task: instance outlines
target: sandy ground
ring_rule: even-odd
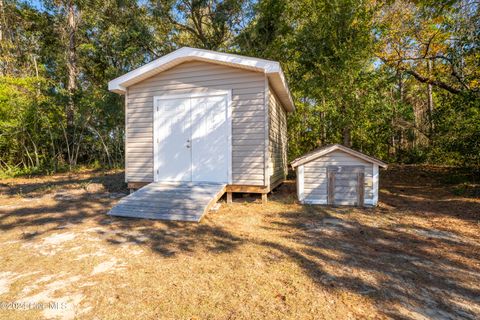
[[[254,197],[238,197],[231,206],[223,203],[218,211],[209,213],[200,224],[112,218],[105,214],[126,192],[121,172],[87,172],[41,177],[0,180],[0,319],[7,319],[254,319],[258,318],[279,319],[387,319],[480,319],[480,200],[475,192],[458,195],[459,185],[445,184],[441,178],[451,174],[448,170],[434,167],[394,167],[381,175],[380,205],[373,209],[337,208],[302,206],[296,203],[294,184],[286,183],[271,196],[269,204],[263,205]]]

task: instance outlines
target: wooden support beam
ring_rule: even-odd
[[[131,189],[139,189],[145,186],[151,182],[128,182],[128,188]]]
[[[227,204],[229,204],[233,202],[233,194],[234,193],[230,192],[225,193],[227,194],[226,198],[227,202]]]
[[[226,193],[227,192],[246,193],[267,193],[270,191],[268,187],[269,186],[261,186],[241,185],[227,185]]]
[[[263,193],[261,194],[262,204],[267,204],[268,200],[267,195],[267,193]]]

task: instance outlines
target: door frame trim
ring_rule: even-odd
[[[227,129],[228,133],[227,152],[227,174],[228,184],[232,184],[233,179],[232,160],[233,162],[232,133],[232,90],[217,90],[211,89],[204,92],[198,92],[179,94],[169,94],[157,95],[153,97],[153,138],[153,170],[154,182],[158,182],[158,176],[157,172],[158,166],[158,144],[157,146],[158,133],[156,129],[156,125],[158,121],[156,109],[158,105],[158,101],[161,100],[180,99],[219,96],[227,96]]]
[[[363,207],[365,203],[365,166],[361,165],[345,165],[340,164],[336,165],[329,165],[326,167],[327,177],[327,204],[334,206],[336,205],[335,200],[336,173],[341,172],[342,169],[356,175],[356,178],[352,181],[356,181],[357,183],[356,189],[357,197],[355,206]],[[363,182],[363,184],[359,185],[358,182]],[[359,199],[360,195],[363,198]],[[361,174],[361,180],[359,175]]]

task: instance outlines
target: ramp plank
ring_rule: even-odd
[[[147,185],[135,192],[121,199],[108,213],[110,215],[124,217],[152,219],[180,221],[194,221],[199,222],[212,206],[219,200],[226,190],[226,184],[200,183],[164,183],[156,182]]]

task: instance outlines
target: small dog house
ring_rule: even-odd
[[[293,161],[291,166],[296,169],[297,179],[297,193],[299,201],[305,204],[352,205],[357,206],[376,206],[378,201],[379,175],[379,167],[385,168],[388,166],[381,161],[341,145],[336,144],[326,146],[315,150]]]
[[[264,201],[268,192],[285,179],[287,172],[287,113],[294,111],[294,105],[283,72],[278,62],[193,48],[184,47],[164,56],[109,82],[109,90],[125,96],[125,146],[126,158],[125,163],[126,181],[132,190],[153,182],[221,183],[226,185],[227,198],[231,199],[231,192],[261,193]]]

